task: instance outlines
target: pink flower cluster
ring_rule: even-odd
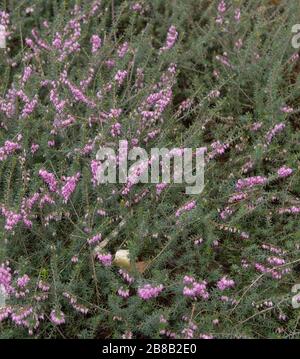
[[[285,113],[289,113],[288,114],[293,112],[295,110],[291,107],[289,106],[284,106],[280,108],[281,112]]]
[[[227,9],[226,4],[224,0],[221,0],[218,5],[217,10],[217,15],[216,20],[215,20],[217,24],[223,24],[224,20],[224,13],[225,13]]]
[[[5,217],[5,229],[9,231],[11,231],[22,219],[22,215],[20,214],[9,210],[4,207],[1,207],[0,210],[1,214]]]
[[[24,276],[18,278],[17,281],[17,285],[19,288],[23,288],[29,283],[30,279],[28,275],[27,274],[23,275]]]
[[[209,92],[208,97],[209,99],[218,98],[220,95],[220,91],[218,90],[213,90]]]
[[[8,12],[0,10],[0,25],[4,26],[5,27],[9,26],[10,22],[10,16]]]
[[[78,263],[79,259],[77,255],[73,256],[72,255],[71,262],[75,264],[76,263]]]
[[[278,269],[272,268],[266,267],[266,266],[260,263],[255,263],[254,267],[258,272],[266,274],[270,274],[272,278],[279,280],[283,277],[283,275],[287,274],[292,270],[289,268]],[[277,265],[275,264],[275,266],[279,266]],[[275,263],[274,260],[273,263]]]
[[[198,297],[202,297],[203,299],[207,299],[209,298],[209,294],[207,290],[207,284],[205,281],[201,282],[197,282],[194,277],[186,275],[183,279],[183,284],[185,285],[183,289],[183,295],[189,297],[191,297],[196,300]]]
[[[266,136],[266,140],[267,144],[270,144],[275,136],[279,133],[282,132],[285,127],[285,124],[283,123],[278,123],[280,124],[276,124],[271,130],[267,132]]]
[[[93,54],[96,53],[101,46],[101,38],[97,35],[92,35],[91,39],[90,41],[92,45],[92,49],[91,51]]]
[[[178,33],[174,25],[171,25],[169,29],[167,35],[166,44],[160,49],[160,53],[171,49],[175,44],[176,41],[178,37]]]
[[[227,53],[223,53],[223,55],[216,55],[216,57],[215,57],[217,61],[221,63],[223,65],[227,67],[232,68],[232,65],[229,60]]]
[[[23,326],[27,327],[28,325],[28,323],[26,319],[33,313],[33,308],[31,307],[22,307],[16,310],[11,313],[11,318],[14,323],[19,326]]]
[[[278,255],[284,255],[286,252],[280,248],[276,247],[272,245],[267,244],[263,244],[262,243],[261,248],[272,253],[274,253]]]
[[[11,285],[12,285],[12,280],[11,267],[10,269],[9,264],[8,262],[6,263],[2,263],[0,267],[0,290],[4,291],[5,294],[9,294],[11,293],[13,289]]]
[[[126,78],[126,77],[128,73],[126,70],[119,70],[114,77],[114,79],[117,83],[120,87],[121,86]]]
[[[95,103],[88,98],[81,90],[69,81],[70,80],[65,79],[63,82],[66,86],[67,85],[74,98],[76,102],[81,102],[85,104],[89,107],[92,108],[96,107]]]
[[[225,209],[220,212],[220,216],[222,220],[226,220],[233,214],[233,210],[230,207],[226,207]]]
[[[289,208],[281,208],[278,210],[279,214],[283,214],[285,213],[292,214],[296,214],[300,213],[300,207],[293,206]]]
[[[50,285],[47,283],[41,280],[40,280],[37,285],[37,288],[44,292],[48,292],[50,289]]]
[[[196,202],[197,201],[193,200],[187,203],[183,206],[178,209],[177,210],[175,214],[176,217],[180,217],[183,213],[188,212],[195,208],[196,206]]]
[[[77,182],[78,182],[81,175],[79,171],[78,173],[73,176],[69,177],[64,177],[65,184],[61,189],[61,194],[64,199],[65,204],[69,199],[71,195],[74,191],[76,187]]]
[[[63,295],[66,299],[68,299],[70,305],[78,312],[82,314],[87,314],[88,312],[88,308],[80,304],[78,304],[77,299],[76,297],[67,292],[64,292]]]
[[[102,253],[97,253],[96,257],[99,262],[105,267],[107,267],[111,266],[112,262],[112,255],[109,253],[106,254]]]
[[[0,323],[6,319],[9,318],[9,317],[12,312],[12,308],[10,306],[6,306],[1,308],[0,309]]]
[[[101,161],[96,160],[92,160],[90,164],[90,167],[92,175],[92,179],[91,181],[95,187],[98,183],[97,176],[98,175],[98,171],[100,171],[101,167]]]
[[[195,334],[194,332],[198,329],[197,325],[190,321],[189,318],[186,318],[187,322],[188,320],[188,324],[187,327],[184,328],[181,333],[182,334],[184,339],[193,339]]]
[[[183,100],[180,104],[176,113],[176,117],[179,117],[184,111],[189,110],[193,103],[194,102],[190,99],[185,99],[187,100]]]
[[[168,184],[166,183],[160,183],[156,185],[156,193],[158,197],[162,192],[162,191],[168,187]]]
[[[65,100],[60,100],[59,97],[57,90],[57,87],[55,83],[53,83],[52,86],[53,86],[51,90],[50,91],[50,95],[49,97],[51,102],[55,108],[58,114],[62,112],[65,106],[67,101]]]
[[[234,194],[229,198],[228,202],[231,203],[239,202],[247,198],[248,197],[247,193],[245,193],[241,192],[241,193]]]
[[[34,143],[32,143],[31,148],[31,153],[33,154],[39,149],[39,145]]]
[[[135,87],[138,89],[139,89],[143,88],[144,84],[144,72],[142,68],[137,68],[136,73]]]
[[[294,171],[290,168],[286,166],[284,166],[280,168],[277,172],[277,173],[280,178],[284,178],[290,176],[293,172]]]
[[[254,162],[251,160],[250,160],[246,162],[243,166],[241,170],[242,173],[245,174],[246,174],[252,170],[254,166]]]
[[[117,292],[119,296],[120,296],[126,299],[127,298],[128,298],[130,294],[129,293],[129,289],[125,289],[122,287],[120,287]]]
[[[150,124],[155,122],[159,120],[163,122],[162,114],[167,107],[171,101],[173,96],[172,87],[175,81],[176,69],[176,65],[171,63],[166,72],[163,73],[159,82],[153,86],[154,92],[147,97],[145,101],[139,106],[138,111],[142,117],[142,127],[139,129],[137,134],[146,127],[149,127]]]
[[[289,62],[292,63],[296,62],[300,57],[298,53],[297,52],[295,53],[290,57]]]
[[[116,137],[120,135],[121,135],[121,131],[122,127],[120,123],[116,122],[118,123],[113,124],[111,128],[111,133],[112,137]]]
[[[221,141],[216,141],[211,144],[212,151],[208,154],[208,160],[214,159],[215,157],[219,155],[219,156],[225,153],[225,151],[229,148],[229,144],[224,143],[226,144],[219,142]]]
[[[129,46],[128,42],[125,42],[121,45],[120,45],[118,49],[117,50],[117,51],[119,58],[123,58],[126,54],[129,48]]]
[[[267,181],[267,179],[266,177],[258,176],[253,176],[255,177],[251,177],[244,179],[239,179],[236,184],[236,188],[237,190],[241,190],[245,188],[251,188],[258,185],[265,185]]]
[[[125,282],[129,284],[132,284],[134,282],[134,278],[132,276],[131,277],[127,271],[120,269],[118,272],[122,277]]]
[[[88,244],[93,245],[91,244],[99,243],[97,242],[101,241],[102,237],[101,234],[98,234],[96,235],[91,238],[87,240]]]
[[[217,282],[217,286],[219,290],[223,291],[229,288],[231,288],[235,286],[235,282],[231,279],[227,279],[227,277],[225,276],[222,278]]]
[[[0,147],[0,161],[6,160],[8,156],[12,154],[17,150],[21,149],[21,148],[20,144],[15,142],[10,141],[6,140],[3,147]]]
[[[33,72],[33,69],[31,65],[24,67],[24,70],[21,81],[22,86],[26,85],[25,84],[31,76]]]
[[[213,335],[204,333],[199,335],[199,339],[210,340],[214,339]]]
[[[34,110],[38,103],[38,98],[36,94],[31,100],[27,100],[21,112],[21,117],[22,119],[26,119]]]
[[[64,312],[53,309],[50,314],[50,319],[52,323],[56,325],[60,325],[65,323],[65,317]]]
[[[146,300],[148,300],[156,297],[162,292],[164,288],[163,285],[153,286],[149,284],[147,284],[143,286],[138,288],[138,295],[141,299]]]
[[[285,260],[283,258],[275,257],[268,257],[267,260],[268,263],[275,266],[279,266],[285,264]]]
[[[39,206],[42,208],[45,204],[54,204],[55,202],[51,196],[48,194],[46,194],[42,196],[40,200]]]
[[[241,12],[239,8],[235,9],[234,17],[237,22],[239,22],[241,17]]]
[[[49,172],[44,169],[40,169],[39,171],[39,175],[44,181],[48,186],[50,191],[55,192],[57,191],[57,182],[55,178],[55,175]]]
[[[142,11],[142,9],[143,9],[141,4],[137,2],[135,3],[131,6],[131,8],[132,10],[138,13]]]
[[[256,132],[260,129],[261,129],[262,125],[262,123],[260,122],[255,122],[251,127],[251,131]]]

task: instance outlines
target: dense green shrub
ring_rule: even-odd
[[[1,49],[0,146],[0,213],[1,255],[0,282],[8,295],[5,306],[0,309],[0,332],[2,338],[36,337],[41,338],[190,338],[299,338],[299,309],[293,309],[291,288],[299,281],[300,260],[299,201],[299,56],[291,44],[291,27],[299,21],[300,7],[296,1],[182,1],[52,1],[2,1],[1,21],[9,33],[6,50]],[[130,147],[136,144],[149,148],[206,148],[205,187],[200,195],[185,195],[185,184],[171,184],[161,190],[154,184],[137,184],[124,191],[124,184],[96,184],[97,151],[100,146],[117,147],[120,139],[127,139]],[[129,250],[131,267],[125,268],[112,259],[119,249]],[[187,203],[191,210],[175,215]]]

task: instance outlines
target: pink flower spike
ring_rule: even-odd
[[[286,166],[284,166],[280,168],[277,172],[277,173],[280,178],[284,178],[290,176],[293,172],[294,171],[290,168]]]
[[[92,36],[90,41],[92,45],[92,49],[91,51],[93,54],[96,53],[101,46],[101,39],[98,35],[94,35]]]

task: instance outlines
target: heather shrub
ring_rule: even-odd
[[[1,50],[0,70],[2,74],[0,105],[0,214],[1,252],[0,283],[6,299],[0,310],[1,338],[242,338],[299,338],[298,310],[292,307],[292,288],[299,280],[299,122],[297,105],[299,98],[299,55],[291,45],[291,27],[298,22],[299,6],[298,2],[246,1],[54,1],[45,2],[25,1],[17,7],[14,1],[1,10],[0,22],[8,31],[7,48]],[[200,195],[186,195],[185,184],[134,184],[130,183],[98,184],[96,174],[101,164],[96,154],[101,145],[118,150],[119,140],[126,140],[129,148],[205,148],[205,187]]]

